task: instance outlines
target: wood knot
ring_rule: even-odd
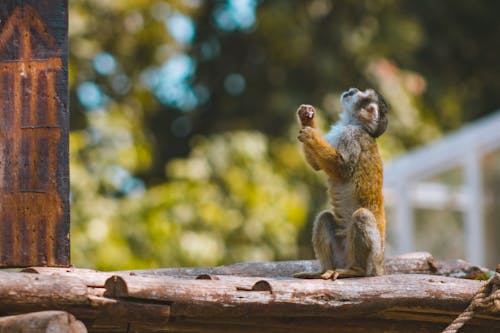
[[[104,296],[107,297],[124,297],[128,295],[128,287],[126,282],[122,277],[115,275],[107,279],[104,286],[105,288]]]
[[[196,277],[196,280],[219,280],[219,277],[210,275],[211,274],[201,274]]]

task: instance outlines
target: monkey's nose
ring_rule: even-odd
[[[352,96],[353,95],[359,91],[357,88],[351,88],[347,91],[347,95],[350,96]]]
[[[360,91],[356,88],[351,88],[349,89],[343,93],[342,92],[341,99],[341,100],[345,98],[349,97],[355,94]]]

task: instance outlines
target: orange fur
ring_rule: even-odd
[[[382,162],[375,139],[373,139],[368,154],[362,154],[358,163],[359,167],[355,172],[352,178],[355,185],[355,199],[359,202],[360,206],[369,209],[374,214],[381,237],[384,243],[385,235],[385,216],[384,203],[382,191],[383,181],[383,171]],[[330,192],[335,188],[336,184],[346,182],[346,175],[342,172],[343,168],[340,165],[341,161],[336,149],[321,136],[318,130],[310,127],[306,127],[302,130],[307,133],[302,136],[308,140],[304,143],[303,148],[306,159],[315,170],[321,169],[327,174],[329,191]]]

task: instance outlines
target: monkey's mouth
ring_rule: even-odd
[[[359,92],[359,89],[355,88],[351,88],[349,89],[343,93],[342,92],[341,99],[344,99],[348,97],[352,96],[358,92]]]

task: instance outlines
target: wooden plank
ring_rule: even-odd
[[[407,274],[345,279],[333,281],[286,279],[244,277],[215,280],[187,280],[173,277],[115,276],[107,280],[105,296],[138,301],[144,300],[171,303],[171,320],[166,327],[179,332],[184,328],[193,332],[218,332],[233,327],[230,331],[267,331],[291,329],[302,332],[320,331],[326,329],[342,332],[359,331],[363,328],[372,332],[399,331],[417,326],[426,328],[420,332],[436,332],[447,326],[467,305],[483,284],[478,281],[436,276]],[[467,326],[477,329],[500,329],[500,318],[493,309],[486,308],[480,310]],[[349,323],[356,324],[349,328]]]
[[[303,271],[313,271],[319,269],[319,263],[315,260],[300,260],[296,261],[258,262],[239,263],[215,267],[168,268],[143,270],[103,272],[87,269],[74,268],[38,267],[25,268],[22,272],[71,277],[80,280],[90,287],[103,288],[106,280],[113,275],[125,276],[175,276],[194,279],[194,278],[207,279],[236,279],[240,276],[253,277],[290,277],[295,273]],[[386,258],[385,264],[386,274],[431,274],[470,279],[485,278],[489,272],[487,268],[476,266],[461,260],[435,261],[430,253],[422,252],[415,252]]]
[[[127,332],[127,328],[130,324],[139,325],[143,327],[153,327],[146,332],[156,332],[155,327],[164,327],[169,320],[170,305],[160,302],[130,302],[126,300],[111,299],[103,297],[104,289],[91,287],[78,278],[65,276],[7,272],[0,271],[0,315],[14,315],[36,311],[53,310],[64,311],[70,313],[85,324],[92,331],[101,330],[107,332]]]
[[[0,267],[53,266],[69,266],[69,203],[68,130],[69,126],[67,74],[67,0],[40,1],[30,0],[25,1],[5,0],[0,2]]]
[[[251,276],[262,277],[291,276],[295,273],[303,271],[316,271],[320,269],[319,264],[316,260],[300,260],[296,261],[258,262],[245,262],[215,267],[169,268],[164,268],[145,270],[139,270],[129,271],[136,274],[157,275],[164,275],[195,276],[203,274],[226,275]],[[413,252],[409,253],[385,258],[385,268],[386,274],[404,274],[409,273],[432,274],[438,273],[434,260],[431,254],[426,252]]]
[[[6,332],[27,333],[87,333],[87,329],[82,322],[76,320],[74,316],[66,312],[60,311],[40,311],[42,312],[37,312],[0,318],[0,333]]]
[[[438,332],[448,325],[464,309],[485,282],[421,274],[391,275],[376,277],[344,279],[335,281],[303,280],[284,277],[260,277],[212,276],[212,280],[197,280],[192,277],[122,275],[109,278],[103,288],[89,286],[75,275],[78,271],[67,272],[72,276],[64,276],[50,273],[61,269],[43,269],[43,274],[14,273],[0,272],[0,315],[10,315],[45,310],[57,310],[69,312],[85,324],[90,332],[159,332],[164,331],[187,332],[283,332],[288,329],[297,332],[329,331],[342,332],[386,332],[411,331],[417,326],[420,332]],[[500,284],[492,285],[488,306],[478,308],[477,315],[459,332],[483,331],[488,332],[500,329],[499,303]],[[81,274],[94,274],[99,273],[82,270]]]

